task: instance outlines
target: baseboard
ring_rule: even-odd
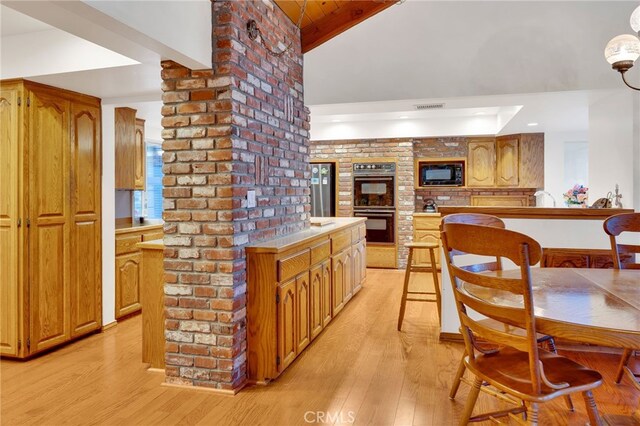
[[[101,332],[104,332],[110,329],[115,327],[117,325],[117,321],[114,320],[114,321],[108,324],[102,326],[101,328]]]
[[[464,341],[462,334],[458,333],[440,332],[439,336],[439,340],[442,341],[458,342],[460,343]]]
[[[216,394],[224,396],[235,396],[240,390],[244,388],[244,384],[237,389],[232,390],[211,388],[200,386],[193,386],[174,384],[163,382],[161,386],[181,389],[186,390],[204,391],[205,392]]]

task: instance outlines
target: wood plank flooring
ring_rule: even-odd
[[[463,384],[455,402],[448,399],[448,390],[462,352],[462,344],[438,342],[436,305],[425,303],[408,303],[403,332],[397,333],[396,326],[403,272],[390,270],[369,270],[366,285],[343,311],[278,380],[265,387],[249,387],[234,397],[221,396],[201,391],[162,387],[163,374],[148,372],[141,362],[141,322],[139,316],[120,323],[116,327],[27,362],[0,360],[0,424],[7,425],[274,425],[337,424],[378,425],[456,425],[467,395],[467,387]],[[613,379],[617,356],[598,353],[567,353],[571,357],[602,372],[606,383],[594,392],[600,411],[613,414],[630,414],[640,398],[640,393],[627,383],[615,386]],[[587,419],[581,398],[575,397],[576,413],[568,412],[561,401],[543,405],[540,424],[583,425]],[[476,410],[488,410],[502,405],[482,393]]]

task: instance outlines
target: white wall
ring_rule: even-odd
[[[102,310],[103,326],[115,321],[115,166],[115,132],[114,125],[115,119],[114,106],[102,104],[102,159],[103,163],[102,172],[102,283]]]
[[[588,137],[588,131],[576,131],[574,132],[549,132],[545,133],[544,173],[545,173],[544,183],[545,191],[550,192],[557,202],[557,207],[563,207],[563,199],[562,194],[569,189],[565,182],[565,142],[586,141]],[[552,207],[552,201],[546,196],[544,200],[540,199],[541,205]]]
[[[619,183],[620,191],[623,195],[622,202],[624,207],[634,207],[634,195],[640,183],[637,179],[639,163],[637,152],[638,139],[637,130],[640,119],[638,112],[634,111],[637,93],[623,86],[622,89],[605,93],[590,104],[589,113],[589,129],[588,133],[589,147],[589,200],[594,201],[601,197],[605,197],[609,191],[614,191],[615,185]]]

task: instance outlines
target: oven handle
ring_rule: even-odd
[[[395,213],[378,213],[372,212],[370,213],[354,213],[354,217],[393,217],[393,214]]]
[[[371,176],[354,176],[354,180],[373,180],[371,179],[378,180],[387,180],[391,181],[395,178],[391,176],[377,176],[373,175]]]

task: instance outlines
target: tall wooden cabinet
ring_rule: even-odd
[[[101,112],[99,99],[22,80],[0,81],[0,129],[2,136],[0,147],[0,246],[3,280],[0,290],[0,355],[25,357],[101,328]]]

